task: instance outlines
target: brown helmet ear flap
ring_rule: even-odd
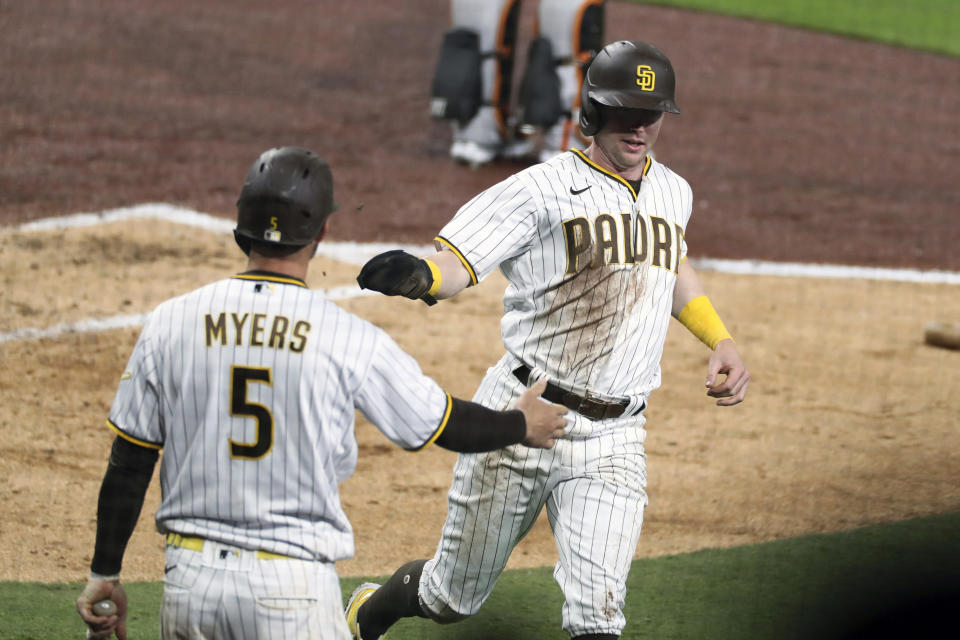
[[[597,103],[587,96],[582,95],[581,100],[579,122],[581,133],[585,136],[590,137],[595,135],[603,126],[603,116],[602,111]]]

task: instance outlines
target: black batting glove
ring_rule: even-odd
[[[356,280],[362,289],[369,289],[391,296],[399,295],[412,299],[423,299],[429,306],[437,303],[428,293],[434,282],[432,272],[425,261],[402,250],[391,250],[371,258],[363,267]]]

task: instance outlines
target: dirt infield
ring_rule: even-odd
[[[664,365],[664,387],[653,395],[648,412],[649,508],[638,555],[645,556],[738,544],[957,510],[960,494],[955,478],[960,454],[955,388],[959,353],[923,345],[923,320],[941,313],[960,318],[956,286],[729,275],[705,272],[703,278],[742,346],[754,373],[750,401],[734,409],[715,408],[701,390],[707,351],[678,325],[671,327]],[[96,496],[112,434],[102,425],[118,379],[138,333],[134,328],[0,343],[0,388],[6,398],[0,464],[4,485],[0,549],[0,579],[61,580],[82,578],[92,546]],[[216,235],[169,223],[123,223],[62,231],[0,234],[0,261],[10,294],[0,316],[0,331],[23,325],[53,327],[90,318],[142,313],[169,296],[241,269],[242,263],[229,235]],[[339,568],[344,575],[386,573],[400,559],[431,554],[443,520],[454,455],[436,447],[417,454],[401,452],[365,421],[358,424],[360,455],[356,474],[342,486],[342,498],[356,530],[358,554]],[[345,300],[340,304],[385,328],[454,394],[469,397],[486,368],[500,355],[498,318],[504,281],[497,276],[437,307],[375,296]],[[162,575],[161,540],[151,524],[159,493],[155,481],[127,556],[125,572],[129,579],[155,579]],[[555,554],[548,527],[542,520],[520,547],[510,566],[535,566],[553,563]],[[308,280],[311,287],[331,288],[351,283],[357,268],[318,257]],[[11,286],[38,272],[46,275],[32,290]]]
[[[153,201],[170,202],[228,218],[247,164],[266,146],[295,143],[318,150],[332,162],[341,210],[334,219],[333,239],[426,243],[463,200],[519,167],[504,162],[472,172],[447,161],[448,131],[426,117],[426,92],[446,14],[429,1],[277,2],[102,2],[5,4],[0,162],[0,224]],[[651,498],[639,557],[833,530],[959,509],[958,352],[924,346],[922,328],[929,321],[960,319],[957,286],[706,274],[703,279],[755,372],[748,403],[720,411],[701,394],[705,349],[676,325],[670,330],[662,387],[650,401],[648,444]],[[960,270],[956,167],[960,158],[960,88],[944,80],[960,75],[960,61],[943,57],[707,14],[610,2],[607,38],[641,37],[662,45],[677,66],[681,115],[665,123],[657,156],[690,180],[698,200],[687,238],[693,255]],[[90,558],[97,492],[111,436],[102,425],[118,378],[138,331],[134,328],[0,343],[3,440],[0,444],[0,579],[57,581],[82,579]],[[127,223],[62,231],[0,231],[4,302],[0,309],[0,332],[146,312],[162,299],[231,273],[243,265],[230,237],[168,223]],[[343,486],[343,499],[357,532],[358,557],[341,565],[342,574],[377,574],[410,557],[431,554],[441,524],[453,455],[436,448],[416,455],[399,452],[365,422],[357,426],[362,451],[356,475]],[[408,301],[367,296],[341,304],[384,327],[454,394],[469,396],[483,372],[501,353],[497,331],[503,282],[496,276],[457,299],[431,308]],[[159,579],[162,545],[150,522],[158,497],[155,483],[127,556],[127,579]],[[548,529],[542,521],[518,550],[511,566],[550,564],[555,557]],[[352,283],[357,267],[318,258],[309,285],[324,288]],[[522,25],[528,32],[535,3],[527,2]]]

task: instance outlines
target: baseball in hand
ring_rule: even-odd
[[[116,603],[109,599],[105,599],[94,603],[91,608],[94,615],[104,617],[115,615],[117,612],[117,607]]]

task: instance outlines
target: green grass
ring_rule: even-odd
[[[919,597],[949,593],[960,598],[960,512],[829,535],[814,535],[762,544],[635,561],[629,578],[626,611],[628,623],[624,638],[752,640],[841,639],[838,630],[874,615],[910,605]],[[486,640],[510,638],[562,640],[568,636],[560,630],[562,597],[549,568],[504,573],[488,603],[477,616],[453,626],[441,626],[419,619],[403,621],[391,630],[389,640]],[[0,582],[0,640],[82,637],[82,625],[72,603],[83,585]],[[130,640],[157,637],[161,583],[132,583],[125,585],[134,609],[128,624]],[[910,621],[910,632],[901,637],[929,637],[918,634],[926,617]],[[342,579],[343,593],[348,594],[363,578]],[[886,630],[895,628],[894,622],[886,621]],[[874,633],[870,638],[889,637]]]
[[[701,10],[832,32],[844,35],[952,55],[960,57],[960,3],[956,0],[652,0],[647,2],[630,0],[639,4],[656,4]]]

